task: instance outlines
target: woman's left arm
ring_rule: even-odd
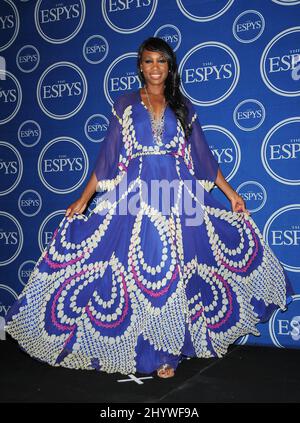
[[[191,158],[193,163],[194,173],[196,179],[207,181],[217,185],[226,196],[231,203],[232,211],[237,212],[242,211],[251,214],[246,208],[244,200],[230,185],[225,179],[222,173],[219,165],[215,157],[209,147],[196,111],[190,100],[186,99],[188,111],[188,121],[190,126],[192,126],[192,132],[190,136],[191,152]]]
[[[239,212],[241,211],[246,213],[250,216],[250,212],[246,209],[246,207],[245,203],[243,199],[231,186],[225,179],[222,173],[220,168],[218,168],[217,176],[215,182],[215,183],[218,187],[226,196],[231,203],[232,210],[235,212]]]

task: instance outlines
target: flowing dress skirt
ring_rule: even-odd
[[[137,372],[150,373],[164,363],[170,363],[175,368],[184,357],[222,357],[238,338],[247,334],[259,335],[257,324],[268,319],[274,310],[279,307],[284,311],[293,291],[280,263],[263,238],[253,219],[245,213],[232,212],[204,189],[198,180],[192,178],[184,163],[171,155],[149,156],[133,158],[127,172],[127,188],[120,198],[116,195],[119,185],[102,195],[98,204],[89,215],[75,214],[72,219],[64,217],[55,231],[53,237],[38,260],[27,284],[7,316],[6,331],[19,342],[20,347],[33,357],[54,366],[128,374]],[[160,195],[155,203],[147,194],[144,182],[154,180],[179,181],[170,198],[170,207],[166,213],[166,195]],[[198,221],[190,219],[187,212],[179,212],[183,197],[191,199],[190,204],[198,214]],[[124,212],[129,206],[135,206],[136,213]]]

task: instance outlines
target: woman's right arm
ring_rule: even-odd
[[[96,188],[98,181],[96,177],[95,172],[92,172],[92,174],[83,192],[82,193],[80,198],[87,202],[89,201],[96,191]]]
[[[92,174],[86,186],[79,199],[77,200],[68,207],[65,216],[73,217],[75,212],[82,213],[86,209],[88,201],[89,201],[96,191],[97,186],[100,180],[101,181],[114,178],[118,171],[119,152],[122,144],[122,121],[121,117],[124,109],[124,101],[126,104],[126,96],[120,96],[113,105],[109,121],[109,126],[104,140],[100,144],[98,155],[95,161]]]

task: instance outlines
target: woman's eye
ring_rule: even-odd
[[[164,59],[161,59],[157,62],[161,63],[165,63],[168,62]],[[152,60],[148,59],[147,60],[146,58],[145,63],[147,63],[147,64],[152,62]]]

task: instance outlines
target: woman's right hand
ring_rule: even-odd
[[[87,206],[87,202],[81,198],[79,198],[79,199],[72,203],[66,210],[65,216],[72,218],[75,212],[76,213],[83,213]]]

